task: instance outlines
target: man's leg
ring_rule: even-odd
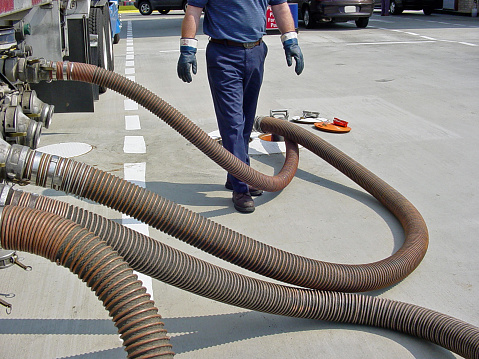
[[[219,130],[222,138],[223,146],[242,161],[249,164],[249,160],[244,143],[244,134],[245,122],[243,112],[243,86],[244,60],[245,48],[227,46],[219,44],[209,43],[207,50],[207,63],[208,77],[216,114]],[[232,183],[234,191],[238,193],[244,193],[248,192],[248,186],[243,182],[228,174],[228,180]]]

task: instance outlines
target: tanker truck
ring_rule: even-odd
[[[118,1],[98,0],[0,0],[0,117],[3,137],[6,141],[36,147],[42,126],[48,128],[53,112],[93,112],[95,102],[106,89],[98,86],[85,83],[39,81],[36,77],[35,63],[43,60],[54,61],[71,61],[91,64],[114,71],[114,60],[113,45],[119,42],[120,38],[121,23],[118,12]]]

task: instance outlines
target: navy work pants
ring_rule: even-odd
[[[209,42],[206,50],[207,72],[220,134],[222,139],[223,146],[242,161],[249,165],[248,145],[256,112],[257,103],[261,85],[263,80],[264,62],[267,52],[267,46],[263,42],[251,49]],[[228,180],[232,183],[234,191],[240,193],[248,192],[247,184],[228,174]]]

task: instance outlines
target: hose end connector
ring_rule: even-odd
[[[261,121],[267,116],[256,116],[254,120],[253,127],[253,131],[263,133],[265,133],[266,132],[261,129]]]
[[[0,180],[16,183],[21,185],[25,185],[29,183],[29,179],[24,177],[25,169],[26,169],[29,156],[32,151],[29,147],[16,144],[12,145],[0,138]]]

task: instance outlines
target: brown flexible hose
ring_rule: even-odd
[[[298,145],[286,139],[286,157],[284,165],[278,174],[274,176],[267,176],[255,170],[241,161],[236,157],[226,150],[189,119],[172,106],[156,95],[142,86],[116,73],[89,64],[68,62],[66,67],[68,80],[87,82],[111,89],[137,102],[160,118],[215,162],[229,173],[256,188],[271,192],[279,191],[286,187],[294,177],[298,166],[299,156]],[[53,67],[57,69],[57,74],[51,78],[63,79],[63,62],[58,62]]]
[[[69,220],[53,214],[28,208],[5,206],[1,214],[0,225],[0,243],[3,248],[28,252],[42,256],[66,267],[74,273],[92,289],[108,311],[114,322],[122,339],[129,358],[154,358],[165,357],[172,358],[174,354],[171,350],[171,346],[158,311],[146,290],[128,265],[119,255],[96,236]]]
[[[84,185],[87,176],[78,181],[76,175],[73,181],[77,183],[75,190],[62,186],[61,190],[91,199],[127,214],[209,253],[263,275],[288,283],[316,289],[356,292],[367,291],[389,286],[403,279],[417,267],[426,253],[428,242],[427,228],[422,217],[412,204],[389,185],[330,144],[307,131],[286,121],[271,119],[276,121],[261,121],[254,126],[263,131],[268,124],[272,127],[272,131],[306,147],[342,171],[383,203],[402,223],[406,236],[403,246],[391,256],[380,261],[368,264],[348,265],[323,262],[293,255],[262,244],[223,227],[143,189],[129,187],[109,175],[93,170],[88,183],[81,190],[78,184]],[[161,118],[229,172],[256,188],[271,190],[289,182],[297,169],[286,161],[282,171],[274,179],[261,175],[232,156],[183,115],[156,95],[119,74],[90,65],[78,63],[65,63],[66,79],[87,82],[110,88],[134,100]],[[62,79],[64,64],[60,62],[51,67],[57,71],[52,78]],[[139,202],[133,204],[119,204],[118,198],[126,197]],[[122,189],[119,197],[114,192],[118,189]],[[200,234],[196,227],[203,229]],[[47,176],[47,173],[36,176]]]
[[[72,160],[28,150],[24,178],[33,179],[36,186],[49,187],[95,201],[126,214],[168,234],[220,258],[262,275],[292,284],[316,289],[358,292],[373,290],[393,284],[405,278],[419,263],[427,246],[427,230],[423,222],[415,216],[411,218],[409,212],[403,213],[410,228],[406,228],[407,236],[403,245],[395,254],[378,262],[358,265],[337,264],[319,261],[292,254],[264,244],[225,227],[162,197],[157,194],[98,169]],[[391,196],[391,192],[384,192],[385,197]],[[392,197],[390,202],[394,204]]]
[[[479,354],[479,328],[454,318],[428,309],[405,303],[360,295],[308,290],[277,285],[232,272],[203,261],[177,250],[96,214],[63,202],[46,197],[9,189],[3,197],[8,204],[47,210],[70,219],[96,234],[120,253],[133,268],[145,274],[177,287],[208,298],[248,309],[287,316],[326,320],[375,326],[395,330],[429,340],[467,358],[477,358]]]

